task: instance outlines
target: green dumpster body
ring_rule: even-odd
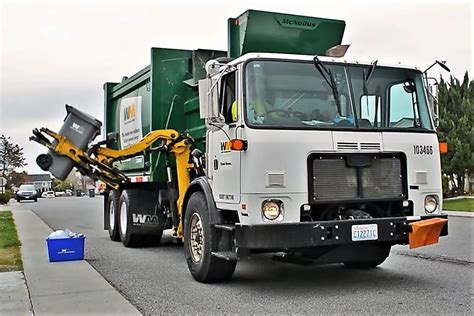
[[[136,74],[120,83],[108,83],[104,84],[105,102],[104,114],[105,118],[105,134],[117,132],[122,137],[121,115],[126,115],[127,109],[124,105],[126,101],[141,96],[141,110],[139,114],[132,111],[132,115],[141,115],[141,136],[144,136],[151,131],[161,129],[173,129],[181,132],[188,131],[196,141],[197,147],[204,150],[205,126],[204,121],[199,116],[199,102],[197,80],[205,77],[204,65],[208,59],[226,56],[225,52],[219,51],[197,50],[196,51],[159,48],[151,48],[151,64]],[[151,181],[166,182],[166,162],[164,153],[156,152],[139,156],[117,163],[116,166],[130,176],[149,176]],[[120,141],[110,147],[116,149],[124,147]],[[157,142],[152,147],[156,147],[161,143]],[[169,162],[173,163],[172,156]]]
[[[104,88],[104,129],[105,134],[119,132],[120,140],[109,147],[116,149],[127,147],[127,133],[133,132],[133,137],[138,135],[142,137],[152,130],[165,129],[172,129],[182,132],[187,131],[196,141],[197,147],[204,151],[205,131],[205,122],[199,116],[198,80],[205,78],[205,64],[208,60],[226,56],[235,57],[251,52],[267,52],[301,54],[314,54],[323,55],[328,48],[340,44],[345,26],[344,21],[332,20],[250,10],[236,18],[228,20],[228,52],[209,50],[185,50],[162,48],[151,48],[151,64],[129,78],[125,78],[121,83],[105,83]],[[130,176],[149,176],[151,182],[166,182],[166,159],[164,153],[153,152],[116,163],[115,166]],[[126,133],[125,118],[140,116],[141,122],[139,130],[129,128]],[[158,147],[158,142],[151,147]],[[174,164],[171,156],[170,163]]]

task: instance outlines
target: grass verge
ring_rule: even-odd
[[[470,212],[474,212],[474,199],[473,199],[463,198],[465,199],[447,200],[443,201],[443,209],[446,210],[457,211]]]
[[[2,211],[0,214],[0,272],[15,271],[21,270],[23,269],[20,250],[20,246],[21,244],[18,237],[13,217],[11,211]]]

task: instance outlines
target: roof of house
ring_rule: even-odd
[[[52,177],[48,174],[30,174],[25,177],[25,182],[48,182],[52,181],[51,178]]]

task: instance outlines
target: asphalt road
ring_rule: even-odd
[[[396,247],[386,262],[378,268],[370,270],[349,270],[340,265],[322,265],[302,266],[272,261],[270,255],[259,255],[239,262],[232,281],[224,284],[201,284],[193,280],[187,268],[182,247],[170,243],[158,246],[135,249],[123,247],[121,243],[110,241],[107,232],[102,229],[102,201],[100,197],[40,199],[38,203],[22,203],[20,207],[31,209],[43,219],[53,229],[69,228],[87,235],[85,256],[90,264],[144,314],[168,313],[177,314],[257,313],[310,314],[344,313],[353,314],[472,314],[474,291],[473,234],[474,218],[450,217],[450,236],[443,239],[438,245],[426,247],[416,251],[410,251],[404,247]]]

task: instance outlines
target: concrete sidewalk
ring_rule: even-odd
[[[23,271],[15,271],[11,272],[4,272],[0,273],[0,315],[33,315],[31,303],[29,296]],[[0,205],[0,212],[10,210],[11,206]]]
[[[25,281],[23,272],[19,271],[14,271],[12,272],[4,272],[0,273],[0,315],[33,315],[31,304]]]
[[[102,314],[141,315],[139,311],[126,300],[95,270],[85,261],[78,261],[49,263],[46,250],[45,239],[50,233],[51,229],[35,214],[31,210],[15,209],[15,205],[10,205],[15,221],[20,240],[22,244],[21,250],[24,269],[24,274],[29,295],[26,302],[31,302],[32,311],[34,315],[68,314]],[[0,306],[0,314],[10,314],[12,313]],[[16,314],[24,314],[18,309]]]

